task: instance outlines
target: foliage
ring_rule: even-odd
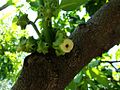
[[[114,64],[118,66],[116,68],[113,64],[117,62],[118,60],[114,58],[115,61],[113,61],[113,56],[112,56],[107,53],[105,53],[101,56],[103,57],[98,57],[92,60],[87,66],[82,69],[83,70],[79,72],[81,73],[78,73],[69,85],[70,86],[67,86],[65,90],[89,90],[87,89],[94,90],[118,90],[120,87],[120,73],[119,68],[120,70],[120,64],[119,66],[120,60],[118,64]],[[120,50],[116,51],[119,52],[119,51]]]
[[[77,9],[79,9],[80,5],[81,5],[87,2],[89,0],[62,0],[60,6],[61,9],[66,11],[70,11],[71,9],[71,11]]]
[[[28,24],[32,24],[35,30],[39,37],[36,41],[33,37],[32,41],[35,43],[33,48],[31,45],[29,45],[33,43],[33,42],[31,43],[31,40],[24,38],[22,38],[19,45],[18,50],[19,51],[33,52],[37,51],[37,52],[45,54],[49,52],[49,49],[55,49],[55,52],[57,56],[64,55],[65,53],[69,53],[72,49],[74,44],[73,44],[72,40],[68,39],[67,35],[66,34],[64,29],[62,27],[63,31],[58,25],[56,30],[53,25],[56,24],[61,24],[59,23],[53,23],[52,25],[52,18],[54,17],[53,21],[55,20],[58,15],[60,10],[62,9],[67,11],[75,9],[81,5],[82,4],[88,1],[86,0],[80,0],[72,1],[62,0],[60,4],[59,5],[59,0],[45,0],[35,1],[27,0],[27,2],[31,5],[31,9],[36,10],[38,14],[37,19],[41,19],[41,26],[40,24],[41,30],[41,34],[38,30],[33,22],[28,19],[28,15],[25,13],[24,15],[22,12],[22,15],[20,10],[19,16],[17,16],[15,17],[17,25],[18,25],[22,28],[20,29],[25,29]],[[64,43],[64,40],[67,40],[68,43]],[[23,45],[27,46],[27,48],[26,49]],[[68,49],[68,51],[66,52],[67,51],[63,49]],[[70,8],[74,6],[76,7],[72,8]],[[27,43],[28,41],[29,43],[28,45]],[[35,46],[36,48],[35,50],[34,48]],[[61,48],[64,47],[66,48]],[[15,21],[14,19],[13,21]],[[36,7],[37,6],[39,7]],[[63,43],[65,44],[62,44]]]
[[[16,52],[16,48],[19,41],[19,38],[22,36],[26,35],[25,32],[21,32],[21,33],[18,31],[9,27],[9,24],[3,22],[3,20],[0,20],[0,79],[2,82],[6,82],[7,83],[11,86],[16,80],[18,76],[21,69],[22,57],[26,54]],[[0,85],[3,85],[1,86],[5,85],[1,83]],[[6,88],[3,90],[7,90],[6,89],[7,87],[5,86]]]

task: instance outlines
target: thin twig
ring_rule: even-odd
[[[40,17],[38,17],[37,17],[34,22],[35,24],[36,22],[39,18]]]
[[[103,63],[110,63],[110,65],[117,71],[115,72],[119,72],[119,68],[118,70],[113,64],[114,63],[120,62],[120,61],[100,61]]]
[[[0,11],[1,11],[11,5],[11,3],[10,5],[8,1],[7,3],[0,7]]]
[[[117,73],[118,69],[111,63],[110,62],[111,66],[116,70]]]
[[[120,61],[100,61],[102,62],[113,63],[120,62]]]
[[[37,27],[34,22],[30,21],[29,20],[29,24],[31,24],[35,30],[38,36],[40,36],[40,33]]]

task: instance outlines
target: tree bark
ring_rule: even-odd
[[[59,57],[55,56],[54,52],[51,51],[50,53],[45,55],[37,53],[33,53],[25,58],[23,67],[20,75],[18,79],[12,88],[12,90],[64,90],[64,89],[78,72],[86,65],[91,61],[91,59],[97,56],[99,56],[104,52],[108,50],[112,47],[120,42],[120,0],[111,0],[108,4],[104,5],[101,9],[97,11],[93,17],[84,25],[79,25],[75,31],[73,33],[71,37],[73,39],[74,43],[74,48],[71,52],[71,53]]]

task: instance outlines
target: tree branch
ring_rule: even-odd
[[[112,47],[115,45],[120,43],[120,9],[120,0],[112,0],[107,4],[105,5],[95,13],[93,17],[85,24],[87,25],[80,25],[72,35],[71,38],[72,36],[75,46],[73,50],[69,55],[68,53],[68,57],[70,57],[70,60],[66,59],[67,61],[66,68],[67,68],[65,73],[63,74],[68,77],[65,77],[64,79],[69,77],[70,78],[71,78],[77,74],[79,70],[80,70],[91,61],[93,57],[99,56],[106,51],[107,51]],[[68,80],[70,80],[69,78]]]
[[[12,89],[13,90],[59,90],[64,90],[64,89],[78,72],[86,65],[95,57],[100,55],[111,48],[112,47],[117,44],[120,43],[120,0],[110,0],[110,2],[102,7],[101,9],[97,11],[93,17],[86,23],[86,25],[79,26],[71,36],[74,42],[74,49],[69,53],[63,56],[58,57],[54,54],[56,53],[50,52],[51,53],[45,55],[36,53],[33,53],[30,55],[25,59],[23,69],[21,75]]]
[[[39,37],[40,35],[40,33],[37,27],[34,22],[30,21],[29,20],[29,24],[31,24],[36,32]]]
[[[0,7],[0,11],[1,11],[9,6],[10,6],[9,1],[7,3]],[[11,5],[12,5],[12,4],[11,3]]]
[[[120,61],[102,61],[100,62],[107,63],[105,62],[110,63],[115,63],[120,62]]]
[[[100,61],[103,63],[108,63],[117,71],[115,72],[120,72],[120,70],[113,65],[113,63],[117,63],[120,62],[120,61]]]
[[[38,15],[34,22],[35,24],[36,22],[39,18]]]

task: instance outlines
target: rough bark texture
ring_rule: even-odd
[[[102,53],[106,51],[116,44],[118,44],[120,41],[120,0],[111,0],[108,4],[104,5],[101,9],[97,11],[95,15],[85,24],[87,25],[79,25],[78,27],[72,35],[71,37],[73,40],[75,45],[74,48],[71,53],[67,54],[64,56],[56,57],[52,52],[46,55],[35,53],[32,54],[26,57],[24,61],[24,65],[20,76],[15,84],[12,89],[13,90],[64,90],[65,87],[81,69],[91,61],[91,59],[102,54]]]

